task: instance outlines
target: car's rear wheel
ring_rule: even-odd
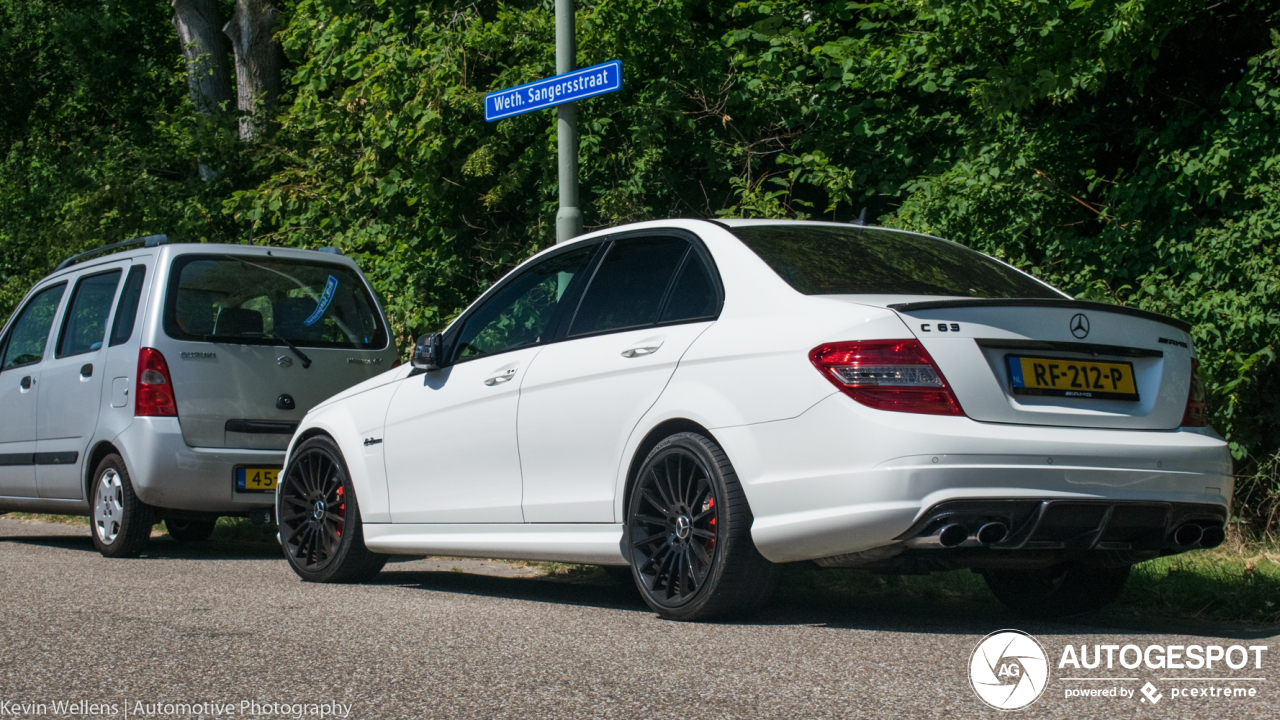
[[[199,542],[207,540],[212,534],[216,526],[217,518],[207,519],[180,519],[168,518],[164,520],[166,529],[173,540],[180,542]]]
[[[636,477],[628,504],[625,547],[629,548],[633,577],[646,603],[662,617],[679,620],[703,620],[744,614],[758,607],[772,591],[776,567],[758,553],[750,537],[752,514],[732,466],[722,449],[713,441],[697,433],[683,432],[664,439],[648,454]]]
[[[281,542],[290,565],[304,581],[329,583],[362,582],[374,578],[387,561],[387,556],[370,551],[364,544],[362,526],[357,501],[346,464],[337,445],[329,437],[317,436],[304,441],[292,456],[281,485],[278,510]]]
[[[137,498],[132,487],[128,471],[122,458],[116,454],[110,454],[101,460],[95,472],[91,493],[92,521],[92,539],[95,546],[103,556],[115,558],[137,557],[147,544],[154,521],[153,510]]]
[[[1131,566],[1109,567],[1092,566],[1075,563],[1065,563],[1053,567],[1033,570],[989,569],[983,572],[986,583],[998,600],[1011,610],[1026,617],[1049,619],[1081,614],[1096,611],[1118,599],[1129,576]]]

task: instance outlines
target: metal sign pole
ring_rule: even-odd
[[[582,233],[582,215],[578,205],[578,146],[576,101],[557,106],[559,209],[556,218],[556,243],[565,242]],[[556,71],[558,76],[574,71],[576,63],[576,48],[574,0],[555,0],[556,58]]]

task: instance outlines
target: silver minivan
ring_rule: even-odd
[[[90,516],[94,543],[104,556],[125,557],[141,553],[155,523],[163,521],[174,540],[187,541],[207,539],[219,516],[249,516],[260,522],[270,520],[277,474],[299,419],[319,401],[395,366],[398,357],[383,311],[356,263],[335,251],[308,251],[240,245],[169,244],[164,236],[151,236],[104,247],[69,259],[33,288],[0,332],[0,512],[27,511]]]

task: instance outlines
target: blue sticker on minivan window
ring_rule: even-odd
[[[338,284],[338,280],[330,274],[327,281],[322,295],[319,300],[315,309],[311,315],[304,322],[304,326],[310,326],[318,322],[331,303],[335,294]]]

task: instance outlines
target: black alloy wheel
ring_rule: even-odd
[[[302,443],[292,457],[279,491],[278,508],[281,540],[287,559],[297,574],[305,580],[315,582],[358,582],[372,579],[386,562],[386,556],[369,551],[364,544],[358,508],[345,462],[336,444],[329,437],[317,436]]]
[[[649,453],[636,478],[628,505],[626,535],[634,579],[648,605],[665,618],[684,620],[706,619],[747,612],[763,602],[772,588],[775,567],[756,552],[750,537],[751,513],[731,465],[717,443],[697,433],[679,433],[664,440]]]
[[[632,515],[632,558],[649,594],[663,605],[678,606],[690,600],[706,583],[716,551],[717,531],[717,512],[715,493],[707,471],[692,454],[682,448],[669,448],[649,464],[636,489],[639,501],[636,513]]]

